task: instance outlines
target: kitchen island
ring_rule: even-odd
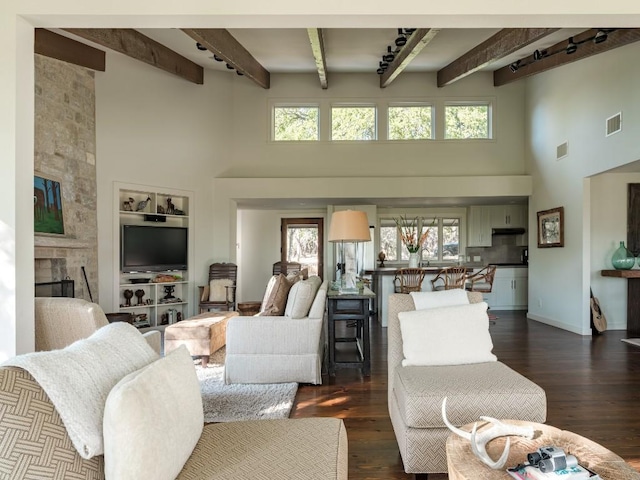
[[[496,264],[498,267],[491,293],[484,294],[484,299],[493,310],[526,310],[528,301],[528,265],[514,263]],[[401,266],[365,270],[363,275],[371,277],[371,288],[376,294],[374,309],[377,318],[382,326],[387,326],[387,304],[388,296],[394,292],[394,286],[393,282],[397,268],[404,268]],[[430,266],[421,268],[425,271],[425,277],[422,284],[422,291],[432,291],[431,281],[444,266]],[[466,264],[469,274],[476,272],[485,266],[484,265],[472,264]]]

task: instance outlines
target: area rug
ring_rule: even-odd
[[[627,339],[621,339],[622,342],[628,343],[632,345],[640,347],[640,338],[629,338]]]
[[[268,384],[240,384],[224,385],[224,371],[225,349],[223,348],[212,355],[206,368],[201,367],[199,359],[194,362],[201,389],[203,401],[205,422],[223,422],[253,420],[288,418],[292,408],[297,390],[297,383]]]

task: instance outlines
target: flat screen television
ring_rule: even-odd
[[[186,270],[188,261],[188,229],[183,227],[123,225],[121,232],[121,271],[126,273],[154,271]]]

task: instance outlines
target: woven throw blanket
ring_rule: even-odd
[[[103,327],[86,339],[80,340],[63,349],[44,352],[38,352],[21,355],[8,360],[2,365],[19,367],[29,372],[36,380],[47,394],[58,412],[78,453],[85,459],[104,453],[102,425],[105,405],[107,397],[112,388],[126,375],[151,363],[159,358],[135,327],[125,322],[115,322]]]

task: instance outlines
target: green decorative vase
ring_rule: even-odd
[[[614,253],[612,257],[612,264],[615,269],[620,270],[627,270],[633,268],[635,262],[635,258],[633,254],[625,247],[624,241],[621,241],[618,249]]]

